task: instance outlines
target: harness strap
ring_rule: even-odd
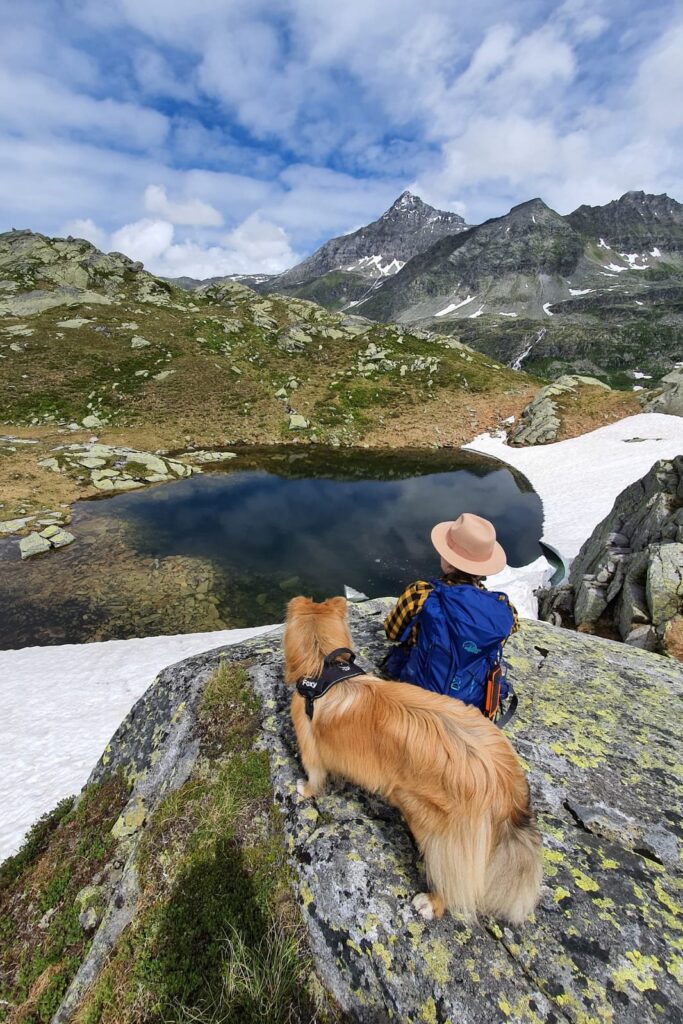
[[[307,716],[312,720],[314,707],[314,701],[325,695],[330,688],[340,682],[361,675],[365,675],[366,671],[355,663],[355,654],[347,647],[336,649],[324,657],[322,673],[316,677],[304,677],[297,681],[296,686],[297,692],[305,699],[305,708]],[[349,656],[346,661],[343,656]]]

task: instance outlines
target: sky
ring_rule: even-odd
[[[0,0],[0,229],[29,228],[53,235],[73,234],[143,261],[156,274],[199,277],[246,272],[276,273],[299,261],[327,239],[375,219],[407,188],[439,208],[458,211],[471,224],[506,213],[512,205],[539,196],[562,214],[583,203],[603,204],[634,188],[683,199],[683,5],[680,0],[567,0],[563,3],[521,0],[227,0]]]

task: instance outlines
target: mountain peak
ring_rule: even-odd
[[[405,209],[410,207],[426,205],[420,197],[412,193],[408,190],[404,190],[392,205],[391,209]]]
[[[602,238],[611,245],[629,252],[635,252],[654,247],[683,252],[683,205],[672,199],[665,193],[656,195],[639,190],[632,190],[602,206],[583,205],[567,216],[568,222],[585,236],[595,239]]]
[[[555,213],[539,196],[512,207],[509,214],[522,214],[527,213],[534,216],[537,213]]]
[[[302,263],[278,276],[272,283],[273,289],[298,286],[333,271],[352,271],[361,277],[374,278],[390,276],[398,272],[406,262],[445,236],[462,232],[467,226],[460,214],[436,209],[408,190],[404,190],[389,208],[376,220],[349,234],[330,239]]]

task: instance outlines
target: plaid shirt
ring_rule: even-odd
[[[388,615],[384,621],[384,628],[388,639],[393,642],[398,642],[406,628],[414,620],[432,589],[432,584],[426,581],[418,580],[407,587],[399,598],[395,607]],[[482,590],[486,589],[483,582],[484,577],[477,577],[458,572],[454,572],[442,577],[442,581],[449,585],[473,585]],[[513,623],[511,634],[517,631],[519,627],[518,615],[516,610],[505,594],[498,599],[505,601],[509,606],[513,615]],[[412,646],[417,642],[419,624],[415,624],[406,642]]]

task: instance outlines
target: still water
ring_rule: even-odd
[[[541,501],[524,479],[492,460],[458,451],[407,451],[390,453],[277,449],[248,450],[218,471],[105,499],[76,504],[71,528],[77,539],[73,546],[22,564],[17,561],[17,540],[0,544],[0,648],[140,636],[282,621],[286,600],[300,592],[318,599],[343,592],[345,583],[372,596],[397,594],[409,581],[438,574],[438,560],[428,540],[433,523],[469,511],[492,519],[511,565],[523,565],[538,557],[542,522]]]

